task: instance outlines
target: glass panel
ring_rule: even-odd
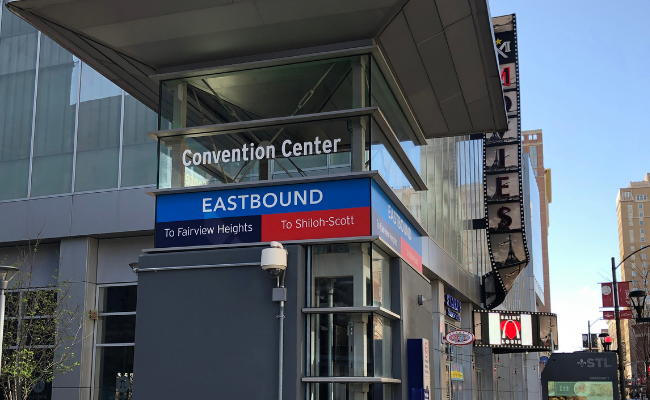
[[[287,116],[357,108],[368,104],[368,93],[366,80],[360,78],[367,73],[367,55],[333,59],[248,70],[230,72],[164,82],[162,96],[161,117],[171,121],[174,128],[190,127]],[[355,74],[359,76],[358,83],[365,88],[358,94],[364,98],[354,99],[353,83]]]
[[[312,263],[311,267],[312,281],[312,292],[311,307],[359,307],[372,305],[372,291],[370,279],[371,274],[369,253],[370,245],[366,243],[361,244],[354,243],[350,244],[340,244],[317,246],[312,246]]]
[[[373,341],[374,349],[373,357],[375,362],[374,365],[374,377],[392,377],[392,336],[391,321],[386,318],[377,315],[373,315],[373,325],[374,329],[373,334]]]
[[[2,28],[0,44],[0,185],[0,200],[23,198],[28,196],[29,164],[32,127],[38,34],[35,29],[6,9],[2,14]]]
[[[72,178],[75,122],[78,97],[79,60],[43,34],[41,39],[38,86],[34,140],[32,180],[31,196],[51,195],[71,192],[72,186]]]
[[[334,314],[311,314],[311,329],[310,336],[312,341],[311,346],[311,376],[328,376],[332,377],[351,376],[373,376],[372,350],[370,346],[373,329],[371,314],[352,313],[338,313]]]
[[[351,143],[348,123],[353,119],[335,119],[308,123],[287,125],[225,132],[216,134],[193,135],[160,139],[160,176],[159,187],[184,187],[307,176],[335,174],[350,171],[350,149]],[[336,165],[328,164],[328,155],[336,155]]]
[[[157,117],[156,113],[145,106],[130,95],[125,95],[123,138],[123,146],[121,187],[125,187],[152,184],[156,184],[156,160],[157,146],[155,140],[147,136],[146,133],[157,130]]]
[[[391,306],[390,273],[390,258],[373,244],[372,253],[372,265],[373,287],[373,306],[383,307],[390,310]]]
[[[396,136],[403,146],[414,146],[415,135],[406,117],[374,59],[374,57],[371,62],[371,106],[375,106],[379,107],[394,131]]]
[[[135,343],[135,331],[136,315],[106,315],[99,318],[97,327],[99,334],[98,333],[97,343]]]
[[[75,191],[82,191],[117,188],[118,176],[122,90],[88,66],[84,64],[82,68],[79,115],[77,141],[77,157],[75,171]]]
[[[373,383],[369,384],[365,383],[313,383],[309,385],[309,392],[308,396],[309,400],[327,399],[328,400],[355,400],[359,399],[370,400],[393,400],[392,392],[394,390],[392,385],[388,384]]]
[[[377,170],[411,213],[420,223],[424,224],[423,214],[425,213],[421,198],[423,192],[416,192],[396,161],[395,160],[397,156],[382,130],[373,118],[371,121],[371,135],[370,166],[372,170]],[[417,152],[426,151],[425,147],[417,148]]]
[[[121,312],[132,312],[136,311],[137,299],[137,285],[129,285],[127,286],[117,286],[101,287],[99,294],[99,311],[104,313]]]
[[[94,393],[95,400],[104,400],[131,399],[131,394],[133,382],[134,346],[116,347],[96,347],[96,354],[95,382]]]

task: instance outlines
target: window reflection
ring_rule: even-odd
[[[79,72],[79,60],[43,34],[41,38],[38,84],[34,138],[31,196],[51,195],[71,192],[72,186],[72,179],[75,123],[77,104]]]
[[[77,155],[75,175],[75,191],[83,191],[116,188],[118,183],[120,132],[122,97],[122,90],[88,66],[84,64],[82,68],[81,79],[80,102],[77,139]]]
[[[38,33],[35,29],[12,13],[7,11],[2,12],[0,50],[0,116],[0,186],[0,200],[22,198],[28,196],[29,164],[32,126],[36,61]]]

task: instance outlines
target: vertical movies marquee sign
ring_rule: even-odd
[[[483,159],[484,175],[484,189],[489,250],[493,270],[484,276],[484,293],[486,309],[492,309],[502,303],[516,278],[529,261],[525,232],[521,164],[521,136],[518,56],[515,14],[493,18],[496,51],[498,55],[508,121],[508,130],[504,132],[496,132],[485,135]]]

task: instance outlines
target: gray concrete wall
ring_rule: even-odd
[[[433,309],[432,301],[425,301],[421,307],[418,303],[418,295],[422,295],[427,299],[432,299],[431,283],[402,260],[396,260],[399,267],[400,291],[400,308],[398,312],[401,316],[401,343],[397,343],[400,347],[402,356],[401,363],[401,391],[395,396],[396,400],[408,400],[408,380],[406,351],[407,339],[414,339],[423,338],[428,340],[430,345],[429,360],[434,361],[434,336],[432,313]],[[431,366],[432,381],[429,387],[434,388],[436,383],[434,373],[438,366],[433,362]]]
[[[138,273],[138,305],[134,375],[134,397],[141,400],[194,399],[211,398],[265,400],[276,396],[278,372],[278,303],[271,302],[271,292],[276,283],[258,266],[241,266]],[[287,246],[289,253],[289,264],[286,279],[288,298],[286,305],[284,371],[284,399],[304,399],[304,385],[300,380],[305,349],[305,322],[301,310],[305,302],[304,288],[306,264],[302,246]],[[261,247],[254,248],[146,254],[140,258],[140,268],[256,262],[260,261]]]
[[[38,238],[47,239],[55,239],[73,236],[98,235],[115,235],[120,233],[154,231],[155,199],[145,193],[153,188],[126,189],[74,194],[52,197],[0,202],[0,213],[3,227],[0,231],[0,243],[21,242]]]

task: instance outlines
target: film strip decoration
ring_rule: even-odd
[[[522,154],[520,112],[519,70],[515,14],[493,18],[496,52],[497,50],[508,120],[508,130],[504,132],[497,132],[484,135],[483,156],[484,196],[488,246],[492,271],[483,276],[483,294],[485,307],[491,310],[502,303],[518,275],[528,263],[529,255],[525,232],[521,164]]]

